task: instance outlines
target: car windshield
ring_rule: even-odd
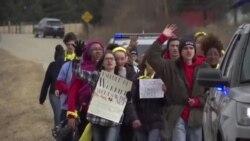
[[[136,49],[139,56],[140,55],[141,55],[145,53],[150,46],[151,45],[137,45]]]
[[[140,38],[140,36],[137,42],[137,46],[136,47],[137,53],[139,56],[145,53],[147,50],[153,43],[157,38],[158,37],[148,37]],[[114,40],[113,43],[115,43],[119,45],[124,46],[128,45],[130,41],[131,40],[127,38],[125,39]],[[164,49],[166,45],[167,42],[166,41],[162,47],[162,49]]]
[[[47,21],[47,24],[51,26],[57,26],[61,25],[61,22],[59,21]]]
[[[250,44],[249,42],[246,50],[246,51],[244,55],[243,65],[242,67],[241,78],[241,82],[250,83]]]

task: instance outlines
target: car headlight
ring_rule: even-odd
[[[245,126],[249,126],[250,124],[250,106],[249,104],[237,103],[237,118],[238,124]]]

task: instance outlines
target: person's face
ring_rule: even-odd
[[[74,49],[75,41],[73,40],[68,41],[66,44],[65,44],[67,48],[67,53],[74,53],[75,47]]]
[[[195,50],[193,46],[189,45],[186,46],[182,49],[181,54],[185,62],[186,61],[191,61],[193,58],[195,54]]]
[[[114,69],[116,65],[116,61],[114,55],[111,53],[107,53],[104,57],[104,59],[103,64],[102,64],[105,70],[114,70]]]
[[[201,44],[205,37],[205,36],[202,35],[202,36],[197,37],[196,41],[195,42],[197,53],[198,54],[203,54],[203,51],[201,49]]]
[[[92,60],[97,61],[95,60],[100,60],[103,54],[103,49],[101,45],[99,44],[93,44],[91,48],[91,56]]]
[[[137,59],[138,58],[136,54],[131,54],[129,58],[130,62],[135,62]]]
[[[127,57],[125,53],[121,51],[117,51],[115,54],[116,60],[117,60],[117,64],[120,68],[121,67],[125,65],[127,61]]]
[[[219,51],[215,48],[210,48],[207,53],[207,57],[206,55],[207,59],[207,61],[210,65],[214,66],[218,64],[219,63],[220,55]]]
[[[171,41],[169,45],[169,52],[171,57],[173,57],[178,58],[179,56],[179,47],[180,41],[174,40],[175,41]]]

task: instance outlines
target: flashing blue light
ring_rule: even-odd
[[[216,87],[216,90],[220,92],[222,92],[223,95],[228,96],[228,92],[229,93],[227,88],[224,88],[223,86],[220,86]]]
[[[116,39],[120,39],[123,38],[123,35],[118,33],[114,35],[115,40]]]
[[[223,88],[221,87],[216,87],[217,91],[223,91]]]

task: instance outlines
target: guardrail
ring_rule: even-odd
[[[25,25],[19,24],[21,25],[14,25],[0,26],[0,33],[19,34],[31,34],[33,33],[33,29],[34,25]],[[65,29],[65,33],[69,32],[73,32],[77,34],[83,33],[84,29],[84,27],[82,23],[71,23],[69,24],[64,24]]]

